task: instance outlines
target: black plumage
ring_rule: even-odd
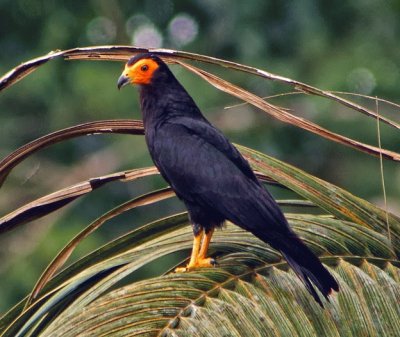
[[[318,303],[323,305],[313,286],[313,283],[326,299],[333,289],[338,291],[339,285],[311,251],[290,228],[281,210],[269,192],[263,187],[254,174],[248,163],[239,152],[220,131],[207,121],[191,97],[162,60],[155,55],[146,53],[135,56],[129,60],[118,82],[119,88],[129,82],[140,85],[140,99],[145,129],[145,137],[152,159],[162,175],[186,206],[192,223],[195,237],[203,230],[208,233],[228,220],[248,231],[281,252],[284,257],[305,285],[307,289]]]

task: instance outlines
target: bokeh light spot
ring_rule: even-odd
[[[88,39],[91,43],[96,44],[103,44],[110,43],[114,41],[116,37],[116,27],[113,21],[107,18],[103,17],[97,17],[89,22],[87,26],[86,33]]]
[[[182,46],[187,44],[193,41],[196,37],[198,33],[198,25],[196,21],[190,16],[187,14],[183,13],[175,16],[171,21],[168,27],[168,30],[171,41],[178,46]]]
[[[145,25],[152,25],[152,23],[150,19],[145,15],[140,13],[141,14],[135,14],[128,18],[128,19],[125,24],[125,26],[126,32],[128,36],[133,36],[134,32],[140,27],[144,26]]]
[[[136,46],[147,48],[157,48],[162,47],[163,39],[162,35],[154,25],[150,24],[144,24],[136,29],[133,34],[132,43]]]
[[[350,91],[355,92],[361,94],[367,95],[371,94],[376,86],[376,80],[374,75],[369,69],[363,68],[357,68],[352,70],[348,76],[347,81]]]

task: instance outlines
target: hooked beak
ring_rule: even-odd
[[[130,82],[130,81],[129,77],[124,74],[121,74],[121,75],[118,80],[117,85],[118,89],[120,89],[124,86]]]

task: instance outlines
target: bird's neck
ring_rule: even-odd
[[[154,128],[171,119],[183,116],[186,117],[199,118],[203,118],[202,114],[193,100],[190,96],[177,80],[163,85],[148,85],[141,87],[140,96],[141,109],[145,128]]]
[[[157,121],[162,121],[165,107],[164,108],[165,103],[162,97],[156,88],[151,86],[144,86],[140,88],[140,102],[142,115],[145,128],[151,127],[157,123]]]

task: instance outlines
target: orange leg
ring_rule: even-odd
[[[209,265],[210,263],[210,258],[206,258],[206,257],[211,239],[214,232],[214,228],[212,228],[209,232],[205,234],[198,256],[198,260],[203,260],[201,261],[207,260]]]
[[[197,268],[208,267],[213,267],[213,259],[209,258],[206,258],[206,256],[211,238],[213,233],[214,229],[212,229],[206,234],[202,231],[196,236],[194,238],[192,252],[191,257],[189,263],[186,267],[180,267],[175,269],[175,272],[183,272],[192,270]]]

